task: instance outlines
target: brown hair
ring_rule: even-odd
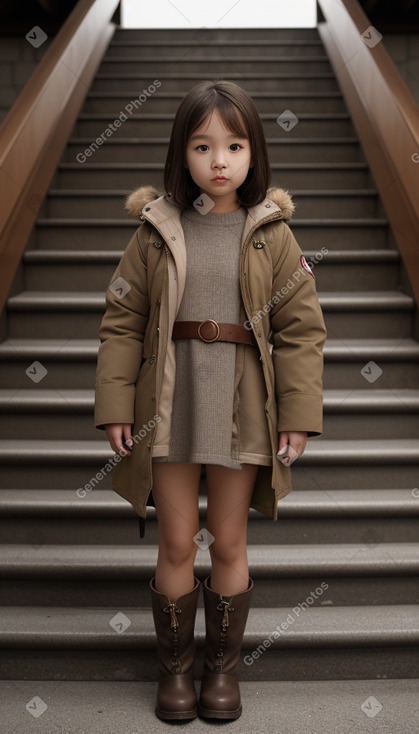
[[[265,199],[271,176],[267,148],[263,126],[255,105],[249,94],[235,83],[223,80],[201,82],[188,91],[178,107],[173,124],[164,170],[164,189],[171,194],[173,201],[184,208],[190,207],[200,193],[199,188],[193,180],[188,169],[184,167],[185,153],[189,138],[215,108],[217,109],[226,127],[235,134],[249,139],[253,163],[244,182],[237,188],[237,194],[240,204],[247,207],[256,205]]]

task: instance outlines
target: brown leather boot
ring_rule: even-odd
[[[197,716],[197,699],[193,676],[192,667],[195,653],[194,630],[197,602],[200,585],[200,581],[194,577],[195,584],[192,591],[180,597],[174,602],[170,603],[168,597],[155,589],[155,577],[150,582],[154,623],[157,637],[157,648],[159,663],[158,667],[159,679],[155,713],[162,720],[177,719],[191,719]]]
[[[239,685],[236,672],[253,589],[253,581],[249,577],[249,585],[247,590],[234,596],[224,597],[213,591],[209,586],[210,576],[203,583],[206,628],[205,651],[205,660],[199,700],[199,715],[205,718],[228,719],[235,719],[240,717],[242,709]]]

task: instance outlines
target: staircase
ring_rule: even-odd
[[[124,197],[136,186],[148,183],[161,188],[165,153],[175,110],[187,90],[202,79],[227,78],[242,85],[254,98],[266,130],[274,184],[289,189],[297,206],[291,227],[308,261],[312,261],[328,333],[325,351],[325,434],[310,441],[305,454],[293,467],[293,492],[280,502],[278,523],[250,510],[248,536],[250,573],[256,584],[245,637],[240,674],[251,696],[257,682],[326,681],[369,681],[370,689],[361,685],[354,724],[366,725],[365,713],[359,708],[378,679],[419,679],[419,544],[417,519],[419,514],[419,344],[414,337],[415,304],[404,284],[399,254],[341,94],[316,30],[200,30],[118,30],[102,63],[45,200],[23,262],[24,289],[7,299],[8,336],[0,345],[1,478],[0,517],[1,678],[13,681],[155,681],[155,642],[148,587],[157,558],[157,528],[153,511],[149,511],[145,539],[140,542],[137,517],[130,505],[111,491],[109,475],[83,497],[76,494],[113,455],[102,433],[93,427],[94,378],[99,326],[104,308],[104,292],[122,253],[138,224],[124,215]],[[125,111],[127,118],[90,156],[91,145]],[[196,574],[202,579],[210,571],[208,551],[197,550]],[[125,108],[157,79],[162,85],[130,113]],[[196,619],[201,671],[204,631],[203,608]],[[276,119],[290,109],[299,122],[281,126]],[[205,527],[205,483],[202,479],[201,527]],[[263,643],[277,628],[280,632],[263,651]]]

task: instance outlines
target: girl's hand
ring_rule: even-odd
[[[129,446],[133,447],[133,442],[131,434],[131,424],[118,424],[109,424],[105,425],[105,431],[112,449],[117,453],[119,453],[124,456],[130,454],[130,451],[122,444],[127,441]]]
[[[278,457],[284,465],[289,465],[292,463],[304,453],[307,441],[307,432],[280,432],[280,436]]]

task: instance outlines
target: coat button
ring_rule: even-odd
[[[266,209],[267,208],[269,208],[272,206],[270,205],[272,204],[269,203],[265,204]]]
[[[161,248],[163,243],[161,241],[157,241],[153,243],[154,247],[158,249]]]
[[[262,249],[265,245],[265,242],[261,241],[255,241],[257,242],[253,242],[253,244],[254,248],[258,249]]]
[[[154,355],[153,353],[149,359],[149,363],[152,364],[153,364],[153,363],[155,360],[155,353]]]

